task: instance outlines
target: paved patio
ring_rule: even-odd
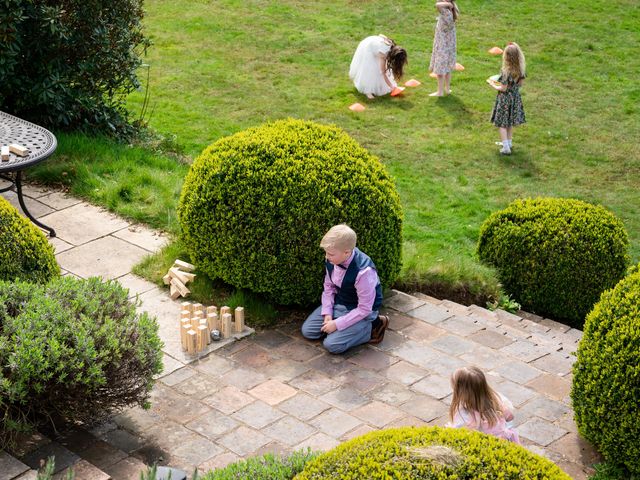
[[[451,393],[448,377],[459,366],[476,364],[488,372],[491,383],[515,403],[517,429],[527,448],[554,461],[575,479],[586,479],[598,454],[577,435],[570,404],[571,367],[581,332],[558,323],[530,315],[525,318],[507,313],[396,292],[385,299],[385,308],[391,319],[390,329],[381,345],[361,347],[341,356],[328,355],[319,344],[302,340],[296,325],[260,333],[228,345],[197,360],[182,353],[176,333],[179,303],[170,301],[168,292],[130,273],[133,265],[162,246],[167,238],[144,227],[135,226],[100,209],[56,191],[29,186],[24,191],[32,213],[56,229],[59,237],[51,240],[63,273],[85,278],[94,275],[117,279],[143,302],[141,308],[158,317],[164,348],[165,371],[153,391],[151,410],[131,409],[89,432],[73,432],[51,443],[47,438],[24,447],[22,459],[27,464],[55,449],[63,466],[75,464],[75,469],[88,472],[77,476],[77,480],[137,479],[144,462],[158,461],[188,470],[217,468],[241,458],[267,452],[288,452],[299,448],[328,449],[352,437],[376,429],[407,425],[445,425]],[[6,192],[5,197],[15,203],[15,195]]]

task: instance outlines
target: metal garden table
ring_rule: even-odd
[[[29,152],[26,156],[21,157],[11,153],[9,161],[0,161],[0,177],[12,183],[8,187],[0,188],[0,193],[15,189],[20,206],[27,217],[36,225],[49,232],[51,238],[56,236],[55,230],[38,221],[28,210],[23,199],[22,186],[22,172],[29,167],[46,160],[57,149],[57,140],[51,132],[39,126],[6,113],[0,111],[0,145],[18,144],[27,148]]]

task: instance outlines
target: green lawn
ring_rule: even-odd
[[[606,206],[623,219],[631,237],[633,261],[640,260],[640,160],[638,108],[640,89],[637,76],[640,12],[634,0],[614,0],[604,3],[590,0],[542,1],[461,1],[462,15],[458,25],[458,60],[467,70],[453,75],[451,98],[428,98],[436,83],[427,75],[436,11],[424,2],[297,0],[146,0],[146,30],[154,43],[146,59],[150,69],[150,125],[158,132],[174,134],[188,156],[196,156],[202,148],[221,137],[263,122],[290,116],[339,125],[382,160],[396,180],[405,213],[403,282],[429,282],[431,289],[494,290],[495,276],[473,258],[479,227],[488,214],[519,197],[545,195],[574,197]],[[72,164],[91,170],[112,170],[113,178],[89,180],[98,173],[88,173],[83,193],[121,212],[175,229],[175,205],[186,166],[158,156],[140,154],[140,160],[127,160],[132,173],[124,175],[98,161],[84,157],[68,146],[78,138],[62,137],[60,151],[68,163],[57,165],[64,170]],[[410,63],[406,77],[422,80],[423,86],[407,90],[403,98],[382,98],[369,102],[354,90],[347,75],[351,55],[362,37],[383,32],[408,49]],[[517,40],[527,56],[528,76],[522,94],[529,123],[514,132],[515,155],[501,158],[494,143],[498,134],[488,121],[495,94],[483,81],[500,70],[500,57],[489,56],[487,48]],[[131,96],[130,109],[139,115],[144,92]],[[356,101],[368,104],[365,112],[356,115],[346,108]],[[137,185],[136,174],[146,179],[146,194]],[[41,176],[56,179],[55,172],[39,170]],[[122,199],[119,182],[130,184]],[[129,154],[114,146],[120,158]]]

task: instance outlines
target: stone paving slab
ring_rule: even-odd
[[[165,238],[146,228],[134,226],[99,209],[54,191],[31,187],[28,196],[54,211],[42,219],[58,230],[60,237],[52,241],[65,271],[82,277],[99,268],[102,275],[118,279],[141,303],[142,308],[158,318],[165,368],[152,392],[152,409],[131,408],[91,431],[101,439],[92,447],[100,464],[99,453],[117,452],[103,461],[104,471],[116,480],[138,479],[143,462],[159,461],[190,470],[222,467],[241,458],[267,452],[289,452],[298,448],[329,449],[350,438],[380,428],[410,425],[446,425],[451,398],[450,375],[459,366],[478,364],[484,368],[492,385],[514,402],[518,432],[528,448],[551,459],[576,478],[585,478],[599,455],[577,433],[568,397],[575,351],[582,332],[534,315],[487,310],[477,306],[468,307],[424,295],[414,296],[392,290],[382,310],[390,316],[390,326],[382,344],[361,347],[336,357],[325,352],[320,343],[303,340],[296,324],[265,332],[246,331],[250,338],[216,344],[202,355],[192,358],[183,353],[176,333],[180,302],[171,302],[166,291],[131,274],[131,267],[139,258],[162,247]],[[99,267],[102,257],[120,249],[132,251],[127,266],[112,254],[113,262],[107,267]]]
[[[129,273],[132,266],[140,262],[149,252],[141,248],[119,239],[111,236],[107,236],[89,242],[75,248],[69,249],[56,255],[58,262],[63,269],[81,278],[87,278],[97,276],[107,279],[115,279]]]
[[[85,244],[90,241],[99,239],[129,226],[129,223],[97,207],[84,203],[80,203],[62,210],[58,210],[41,218],[41,221],[55,229],[58,237],[67,242],[76,246]]]
[[[47,205],[35,199],[24,196],[24,200],[28,210],[36,218],[41,218],[54,212],[55,210]],[[23,212],[18,199],[17,194],[11,191],[3,192],[2,196],[21,213]]]
[[[6,452],[0,450],[0,480],[11,480],[16,477],[30,470],[30,466],[26,465]]]

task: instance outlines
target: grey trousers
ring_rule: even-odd
[[[371,337],[371,331],[372,323],[378,316],[378,311],[372,311],[370,315],[347,328],[343,330],[337,330],[327,335],[323,342],[323,346],[331,353],[336,354],[342,353],[352,347],[368,342]],[[305,338],[316,340],[322,337],[321,327],[323,326],[322,306],[318,306],[309,316],[302,325],[302,334]],[[333,314],[334,319],[338,318],[346,314],[349,310],[344,305],[334,305]]]

